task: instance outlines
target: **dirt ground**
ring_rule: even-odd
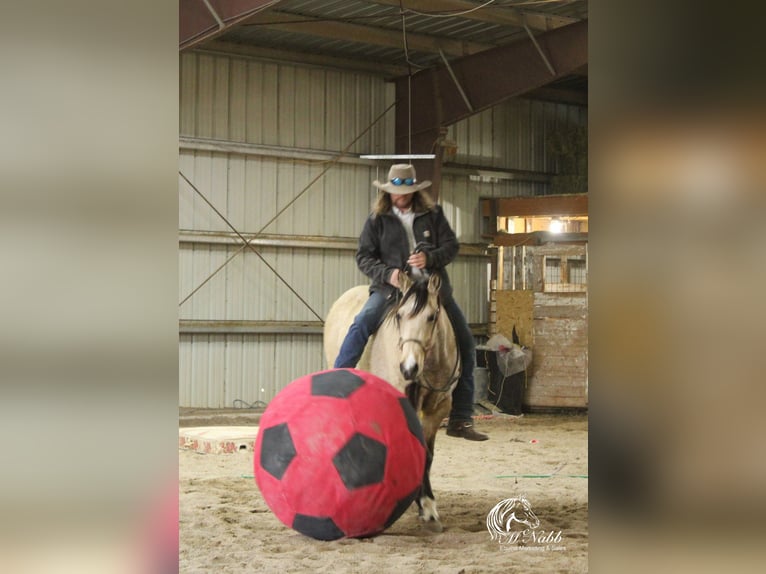
[[[432,483],[445,529],[439,534],[427,532],[420,524],[415,504],[390,528],[376,537],[323,542],[308,538],[283,525],[268,509],[253,479],[252,450],[225,454],[200,454],[190,450],[179,449],[180,543],[180,571],[186,573],[314,572],[366,574],[416,572],[440,574],[519,572],[564,573],[588,571],[588,512],[587,415],[527,415],[518,417],[497,415],[476,421],[477,429],[490,434],[490,440],[480,443],[449,437],[441,429],[436,442],[436,454],[432,469]],[[525,496],[541,524],[524,544],[493,541],[486,525],[487,513],[504,499]],[[231,412],[205,417],[194,412],[182,413],[181,426],[257,423],[257,416],[248,418]],[[542,534],[551,541],[541,542]]]

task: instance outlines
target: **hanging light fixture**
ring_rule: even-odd
[[[436,154],[371,154],[369,155],[360,155],[360,158],[367,159],[383,160],[384,159],[388,160],[421,159],[434,159]]]
[[[409,58],[404,10],[401,11],[404,54],[408,65],[408,99],[407,103],[408,107],[408,154],[368,154],[360,155],[360,158],[366,159],[383,160],[403,160],[426,159],[436,159],[436,154],[412,154],[412,150],[411,139],[412,135],[411,118],[411,82],[412,74],[411,63]]]

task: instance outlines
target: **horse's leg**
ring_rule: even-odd
[[[437,532],[441,532],[442,528],[436,508],[430,481],[430,470],[433,459],[436,429],[425,414],[421,420],[426,446],[426,462],[420,488],[416,500],[420,517],[428,529]],[[416,412],[420,413],[424,406],[421,402],[423,398],[420,385],[416,383],[409,383],[404,390],[409,402]]]
[[[447,416],[451,407],[451,401],[448,396],[446,400],[442,400],[435,405],[424,405],[424,410],[429,412],[423,416],[423,427],[427,448],[427,457],[424,475],[418,501],[420,516],[428,530],[439,532],[443,531],[430,481],[430,471],[435,451],[435,441],[437,432],[442,420]]]
[[[430,471],[433,457],[435,442],[435,433],[427,435],[426,441],[427,444],[426,461],[422,484],[417,502],[419,509],[419,515],[425,526],[429,530],[435,532],[441,532],[443,529],[436,506],[435,500],[430,481]]]
[[[427,495],[433,500],[429,478],[429,473],[433,457],[433,438],[429,439],[429,435],[424,432],[424,439],[426,442],[426,461],[423,478],[422,477],[421,485],[415,500],[418,507],[419,516],[423,519],[424,515],[424,510],[423,501]],[[417,413],[421,411],[420,398],[420,386],[416,383],[409,383],[405,388],[405,394],[410,404]],[[425,422],[421,420],[422,425]]]
[[[412,382],[408,383],[405,389],[405,394],[408,400],[408,401],[417,414],[420,410],[419,399],[419,387],[417,383]]]

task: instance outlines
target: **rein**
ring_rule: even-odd
[[[414,382],[419,386],[428,390],[436,392],[447,392],[453,383],[459,379],[459,374],[456,374],[458,370],[460,355],[456,352],[456,360],[451,374],[445,386],[443,387],[435,387],[428,382],[424,375],[421,375],[416,378]]]

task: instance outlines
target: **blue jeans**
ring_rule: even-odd
[[[450,421],[471,421],[473,414],[474,380],[473,373],[475,366],[475,342],[462,311],[451,296],[443,298],[442,304],[453,326],[460,352],[462,369],[460,377],[452,394],[452,409],[449,417]],[[375,332],[388,308],[395,300],[392,296],[389,300],[379,292],[373,292],[355,318],[342,344],[334,364],[334,368],[354,368],[360,359],[369,338]]]
[[[355,317],[351,326],[342,344],[334,364],[334,368],[354,368],[363,354],[365,347],[370,336],[375,332],[388,308],[395,302],[395,297],[387,298],[378,291],[372,293],[360,311]]]

